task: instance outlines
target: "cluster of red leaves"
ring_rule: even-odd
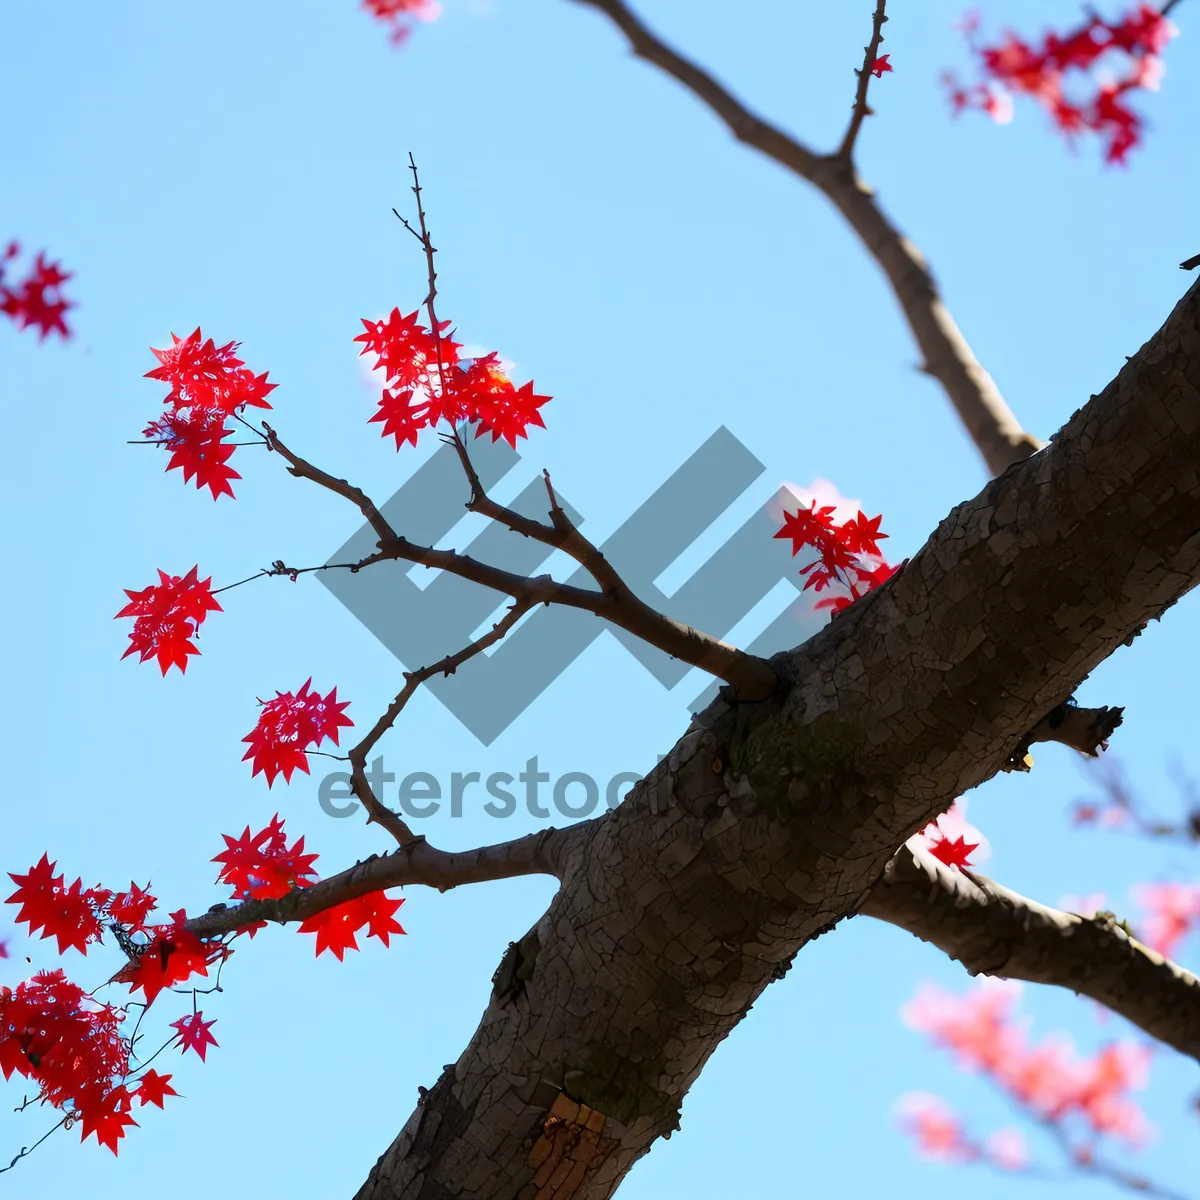
[[[197,488],[209,487],[214,500],[224,493],[234,497],[230,481],[241,476],[227,464],[236,447],[226,442],[234,431],[225,422],[248,406],[270,409],[266,396],[278,385],[267,383],[268,371],[256,376],[235,353],[239,344],[232,341],[218,348],[211,338],[204,341],[199,328],[182,340],[172,333],[172,346],[163,350],[151,348],[160,365],[145,376],[169,384],[165,413],[146,427],[142,436],[167,448],[172,453],[166,470],[181,468],[186,483],[195,478]]]
[[[360,355],[375,355],[373,370],[383,371],[385,384],[376,414],[369,420],[383,424],[381,437],[394,436],[398,450],[406,441],[415,446],[419,432],[442,421],[454,424],[464,421],[477,423],[476,437],[490,431],[493,441],[503,438],[515,447],[517,437],[525,437],[529,426],[545,427],[539,410],[551,397],[534,394],[532,380],[517,388],[501,368],[497,353],[474,359],[460,357],[461,345],[448,336],[449,322],[442,322],[436,333],[420,323],[416,311],[405,317],[395,308],[384,321],[362,321],[364,332],[353,340],[364,343]]]
[[[217,882],[233,888],[232,898],[236,900],[278,898],[287,894],[291,889],[311,886],[318,878],[312,867],[319,855],[304,853],[304,836],[299,837],[293,845],[288,845],[282,819],[275,813],[267,827],[252,836],[249,825],[238,839],[222,834],[227,848],[212,860],[221,864]]]
[[[147,1004],[163,989],[184,981],[195,974],[206,975],[208,964],[225,955],[224,945],[203,943],[183,927],[187,916],[182,910],[171,915],[170,924],[147,924],[147,918],[157,905],[156,897],[132,882],[128,890],[116,893],[103,887],[83,888],[81,878],[66,886],[63,874],[55,874],[55,865],[45,853],[26,875],[10,874],[18,889],[6,901],[19,907],[15,921],[28,925],[30,937],[41,930],[41,938],[55,938],[61,955],[69,946],[86,955],[89,946],[100,941],[105,930],[112,931],[122,945],[131,948],[131,960],[115,979],[145,993]]]
[[[0,260],[0,312],[15,322],[21,330],[34,326],[39,328],[39,339],[43,339],[53,331],[65,340],[70,338],[71,333],[64,319],[66,312],[75,305],[62,296],[61,286],[73,276],[62,271],[58,264],[47,260],[43,253],[39,253],[25,278],[9,286],[5,281],[6,266],[20,254],[20,244],[13,240],[7,246]]]
[[[1017,1020],[1013,1011],[1021,985],[989,978],[968,994],[958,995],[925,984],[901,1013],[906,1024],[927,1035],[936,1046],[950,1051],[962,1068],[983,1073],[1034,1121],[1055,1126],[1076,1162],[1091,1162],[1098,1142],[1105,1137],[1119,1138],[1135,1147],[1143,1143],[1149,1128],[1141,1109],[1128,1094],[1146,1084],[1150,1049],[1129,1041],[1111,1043],[1089,1057],[1078,1057],[1069,1038],[1052,1036],[1036,1042],[1029,1040],[1028,1023]],[[960,1124],[944,1108],[908,1125],[925,1152],[964,1162],[979,1158],[975,1145],[965,1134]]]
[[[413,21],[434,21],[441,15],[441,6],[438,0],[362,0],[362,7],[376,19],[387,25],[390,30],[389,39],[395,46],[404,42],[411,32]]]
[[[860,510],[854,518],[840,524],[834,520],[835,505],[818,507],[814,499],[808,507],[793,513],[784,512],[784,526],[773,536],[791,540],[793,557],[805,548],[813,549],[818,557],[800,568],[800,574],[807,577],[804,589],[814,588],[818,593],[830,587],[844,588],[844,594],[825,598],[817,602],[816,609],[829,608],[835,615],[892,576],[897,568],[888,565],[880,555],[878,541],[889,536],[878,531],[882,516],[869,519]]]
[[[134,1100],[163,1107],[164,1097],[179,1095],[169,1082],[173,1076],[148,1069],[137,1079],[130,1079],[131,1042],[119,1032],[126,1015],[125,1010],[93,1001],[59,969],[40,972],[14,989],[0,988],[0,1070],[7,1081],[14,1073],[39,1085],[36,1100],[65,1112],[69,1123],[81,1125],[81,1141],[93,1134],[115,1154],[128,1126],[138,1125],[131,1115]]]
[[[222,865],[216,882],[233,887],[233,900],[270,900],[286,895],[294,888],[306,888],[317,882],[317,872],[311,868],[319,856],[304,853],[304,834],[289,846],[280,816],[277,811],[266,828],[252,835],[248,826],[239,838],[230,838],[229,834],[222,834],[227,847],[211,861]]]
[[[1002,123],[1012,118],[1011,93],[1029,95],[1041,105],[1068,140],[1089,131],[1105,139],[1105,160],[1110,163],[1125,163],[1128,152],[1142,141],[1143,118],[1127,105],[1130,94],[1139,90],[1157,90],[1164,70],[1160,54],[1177,29],[1150,4],[1141,3],[1112,23],[1092,13],[1083,24],[1065,34],[1046,33],[1039,44],[1032,44],[1010,32],[998,46],[977,44],[978,17],[973,15],[963,25],[986,79],[965,88],[951,72],[943,75],[955,114],[967,109],[980,109]],[[1071,71],[1086,77],[1103,58],[1106,66],[1120,64],[1122,72],[1114,77],[1099,74],[1089,81],[1091,93],[1069,98],[1064,81]]]
[[[185,576],[169,576],[159,569],[159,583],[138,591],[125,589],[129,602],[115,615],[114,619],[130,617],[135,620],[129,646],[121,658],[137,653],[141,662],[156,658],[164,676],[172,665],[177,666],[182,673],[186,671],[188,656],[200,654],[193,641],[208,613],[222,611],[211,590],[211,577],[202,581],[198,580],[198,567],[194,566]]]
[[[130,1081],[131,1042],[120,1031],[126,1009],[96,1002],[60,970],[41,972],[15,989],[0,988],[0,1068],[6,1080],[16,1073],[39,1084],[37,1100],[64,1111],[69,1124],[81,1123],[83,1140],[92,1133],[115,1153],[127,1126],[137,1125],[131,1115],[134,1100],[163,1106],[163,1097],[177,1094],[169,1083],[171,1076],[148,1070],[137,1081]],[[19,905],[17,922],[29,925],[29,933],[57,939],[60,954],[70,946],[84,953],[109,930],[128,956],[127,964],[112,980],[144,991],[147,1005],[164,989],[207,973],[207,966],[230,953],[224,942],[205,943],[185,929],[186,913],[172,913],[169,925],[148,924],[148,917],[157,904],[154,896],[134,883],[119,893],[101,887],[83,888],[80,878],[68,886],[46,854],[24,875],[10,875],[19,888],[6,902]],[[195,1048],[203,1056],[204,1045],[195,1045],[190,1029],[181,1029],[177,1039],[182,1049]]]
[[[275,699],[261,703],[259,719],[254,729],[242,740],[250,745],[242,760],[253,760],[252,776],[265,771],[269,788],[280,773],[288,783],[294,770],[309,771],[306,751],[317,747],[327,737],[337,746],[339,742],[339,728],[353,726],[353,721],[343,714],[350,702],[338,702],[336,686],[326,697],[310,690],[311,678],[295,693],[277,693]]]
[[[403,899],[391,900],[383,890],[369,893],[328,909],[303,921],[299,928],[300,932],[316,934],[316,955],[329,949],[340,962],[346,949],[359,950],[355,934],[365,926],[368,936],[377,938],[390,948],[390,935],[395,934],[405,935],[405,931],[393,917],[403,903]]]
[[[129,962],[114,977],[114,981],[124,983],[132,990],[142,989],[147,1004],[151,1004],[161,991],[183,984],[194,976],[208,976],[208,966],[228,958],[231,952],[226,944],[220,941],[203,941],[186,928],[186,911],[180,910],[171,914],[170,924],[149,926],[145,931],[149,940],[134,950]]]
[[[65,1111],[82,1124],[84,1140],[92,1133],[115,1153],[126,1126],[137,1124],[129,1114],[134,1094],[123,1083],[129,1071],[130,1042],[118,1030],[125,1014],[122,1010],[94,1002],[60,970],[40,972],[14,990],[0,987],[0,1068],[6,1080],[15,1073],[38,1084],[38,1100]]]
[[[132,930],[143,930],[145,919],[156,904],[155,897],[131,882],[130,890],[118,893],[100,887],[83,889],[81,879],[66,887],[63,874],[54,875],[55,865],[44,855],[25,875],[9,874],[18,889],[7,899],[7,903],[20,905],[15,921],[29,925],[30,936],[41,930],[41,938],[56,938],[60,955],[70,946],[86,954],[88,945],[100,941],[104,929],[114,923]]]
[[[265,828],[252,835],[248,826],[238,839],[225,834],[226,849],[212,860],[221,864],[217,882],[232,887],[234,900],[280,898],[294,889],[311,887],[318,880],[313,865],[319,855],[305,853],[303,835],[289,846],[282,821],[277,813]],[[366,926],[367,936],[375,937],[390,947],[390,935],[406,932],[393,917],[404,901],[389,899],[385,891],[375,891],[334,906],[302,921],[299,932],[316,934],[316,955],[329,949],[340,962],[346,949],[359,950],[355,934]],[[340,717],[340,706],[334,705],[333,716]],[[252,934],[260,925],[246,928]]]

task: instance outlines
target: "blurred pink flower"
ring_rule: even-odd
[[[1134,899],[1149,913],[1139,925],[1147,944],[1166,957],[1173,957],[1176,947],[1196,925],[1200,925],[1200,884],[1165,883],[1140,885],[1133,888]]]
[[[984,1153],[990,1162],[1003,1170],[1020,1171],[1028,1166],[1030,1157],[1027,1144],[1023,1135],[1017,1128],[1007,1127],[994,1132],[985,1139],[983,1147]]]
[[[901,1129],[916,1139],[918,1154],[939,1161],[967,1161],[976,1157],[978,1152],[967,1140],[957,1117],[939,1097],[931,1094],[914,1092],[904,1095],[897,1104],[897,1113]]]

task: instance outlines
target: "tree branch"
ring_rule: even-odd
[[[886,275],[923,356],[922,370],[938,380],[993,475],[1026,458],[1046,444],[1023,429],[988,373],[983,369],[944,304],[930,270],[919,250],[893,226],[880,208],[871,190],[859,179],[852,162],[839,154],[821,155],[752,112],[711,75],[676,52],[650,31],[622,0],[574,0],[604,13],[626,36],[634,53],[679,81],[725,123],[735,137],[820,189],[837,207]]]
[[[571,1200],[608,1200],[637,1160],[679,1125],[680,1104],[712,1055],[802,948],[868,902],[897,847],[963,793],[994,776],[1027,731],[1149,620],[1159,616],[1200,579],[1200,288],[1197,282],[1158,331],[1062,429],[1045,452],[1011,469],[950,513],[904,569],[773,664],[793,685],[768,704],[735,707],[717,699],[617,809],[578,828],[549,909],[521,941],[519,992],[495,988],[470,1044],[424,1096],[406,1125],[372,1170],[357,1200],[414,1200],[423,1195],[513,1196],[540,1177],[539,1147],[560,1127],[559,1095],[598,1113],[604,1152],[581,1164]],[[1136,1012],[1141,972],[1149,972],[1146,996],[1182,979],[1132,943],[1135,959],[1109,987]],[[1151,999],[1141,1014],[1158,1035],[1191,1044],[1177,1017]]]
[[[403,848],[418,840],[409,827],[398,815],[382,804],[374,794],[366,775],[366,760],[372,749],[392,725],[423,682],[439,674],[449,676],[463,663],[502,639],[527,611],[546,600],[555,585],[551,577],[542,576],[532,580],[536,591],[529,597],[515,602],[506,615],[487,633],[465,647],[433,664],[405,674],[405,685],[363,740],[348,752],[353,790],[363,803],[368,813],[368,823],[374,822],[383,825]]]
[[[1079,707],[1072,698],[1053,708],[1017,745],[1004,769],[1011,771],[1028,771],[1033,763],[1028,754],[1031,745],[1040,742],[1055,742],[1069,747],[1090,758],[1097,758],[1108,747],[1108,740],[1123,720],[1123,707],[1105,706],[1098,708]]]
[[[838,151],[840,158],[851,160],[858,135],[865,117],[874,113],[866,103],[872,69],[878,57],[878,52],[883,40],[882,27],[888,19],[885,12],[886,0],[877,0],[873,21],[872,38],[864,50],[863,68],[858,73],[858,82],[851,120]]]
[[[272,428],[264,423],[269,447],[288,461],[290,474],[310,480],[349,500],[362,512],[379,536],[379,552],[371,561],[402,560],[449,572],[528,603],[553,603],[588,611],[639,637],[668,654],[726,681],[744,702],[761,702],[774,694],[780,682],[768,661],[747,653],[690,626],[673,620],[644,603],[622,584],[619,591],[602,593],[554,581],[548,589],[545,581],[505,571],[452,550],[441,550],[415,544],[396,533],[363,490],[318,468],[289,449]],[[556,534],[564,538],[563,549],[569,534]]]
[[[961,962],[971,975],[984,974],[1067,988],[1092,999],[1129,1020],[1151,1036],[1200,1062],[1200,979],[1134,939],[1109,917],[1087,918],[1054,909],[1019,894],[987,878],[946,866],[927,852],[904,845],[898,850],[860,912],[903,928]]]
[[[512,841],[460,852],[438,850],[420,837],[387,855],[373,856],[308,888],[295,888],[282,898],[250,900],[238,905],[219,908],[188,920],[186,928],[200,938],[214,938],[260,921],[293,924],[359,896],[397,886],[424,885],[444,892],[460,886],[530,875],[559,876],[565,851],[579,825],[562,830],[552,827]]]

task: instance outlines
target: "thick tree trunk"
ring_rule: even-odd
[[[634,1162],[678,1125],[681,1100],[717,1046],[803,945],[863,904],[897,846],[965,791],[994,775],[1043,716],[1067,698],[1092,669],[1200,580],[1200,289],[1194,285],[1161,330],[1043,451],[1009,469],[943,521],[923,550],[887,585],[851,607],[805,645],[773,660],[785,684],[772,701],[732,707],[720,700],[697,719],[666,760],[614,813],[567,831],[559,847],[562,886],[547,913],[501,963],[490,1004],[470,1045],[427,1095],[358,1194],[359,1200],[440,1200],[445,1197],[600,1200],[611,1195]]]

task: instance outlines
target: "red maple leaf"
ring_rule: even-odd
[[[111,1150],[115,1156],[118,1152],[118,1141],[125,1136],[125,1128],[138,1125],[131,1115],[132,1099],[124,1085],[118,1085],[105,1095],[94,1098],[88,1098],[79,1110],[82,1128],[81,1142],[94,1132],[98,1142]]]
[[[134,1094],[139,1098],[141,1106],[152,1103],[163,1109],[164,1105],[163,1101],[166,1096],[178,1096],[177,1092],[170,1084],[172,1074],[160,1075],[154,1068],[149,1068],[138,1082],[137,1088]]]
[[[182,1052],[192,1049],[205,1061],[208,1045],[219,1046],[216,1040],[209,1031],[216,1021],[204,1022],[201,1011],[196,1011],[191,1015],[170,1024],[178,1031],[178,1041]]]
[[[490,431],[493,442],[503,438],[515,447],[516,437],[527,437],[527,426],[545,427],[539,409],[552,397],[534,394],[532,380],[517,389],[500,366],[498,355],[494,352],[474,360],[467,369],[448,376],[448,394],[453,402],[453,419],[477,423],[476,438]]]
[[[369,893],[333,907],[303,921],[299,927],[299,932],[316,934],[316,956],[329,949],[340,962],[346,949],[359,950],[355,934],[366,925],[368,936],[376,937],[390,947],[390,934],[404,934],[404,930],[394,919],[394,914],[405,901],[388,899],[385,890]]]
[[[929,846],[929,853],[946,865],[961,869],[971,865],[969,859],[970,854],[979,848],[979,843],[971,844],[966,842],[962,835],[954,839],[950,839],[936,831],[939,835],[938,840]]]
[[[875,59],[870,68],[870,72],[877,78],[881,78],[883,73],[893,71],[893,67],[890,63],[890,54],[884,54]]]
[[[166,382],[171,388],[167,401],[175,408],[219,409],[227,413],[233,413],[249,406],[271,409],[265,396],[277,386],[267,382],[268,372],[258,376],[244,367],[244,362],[234,355],[240,344],[233,340],[218,348],[212,339],[202,340],[202,331],[198,328],[182,340],[172,333],[172,345],[165,349],[150,348],[161,365],[146,373],[144,377]]]
[[[3,938],[0,938],[0,959],[6,958],[10,957],[7,940]]]
[[[456,415],[443,396],[442,380],[457,367],[461,346],[447,334],[451,322],[443,320],[437,335],[420,322],[417,310],[405,316],[395,307],[384,321],[361,320],[365,331],[353,340],[364,343],[359,356],[373,354],[376,360],[372,369],[383,372],[386,387],[382,391],[377,411],[369,421],[383,423],[381,437],[394,436],[398,450],[405,442],[416,445],[419,432],[443,419],[453,421]]]
[[[215,501],[222,493],[234,497],[230,481],[242,476],[227,464],[235,449],[233,445],[225,444],[225,439],[233,436],[234,430],[226,424],[227,412],[220,408],[185,408],[166,412],[143,431],[143,436],[166,447],[172,453],[165,470],[182,469],[185,483],[195,477],[197,489],[208,486]]]
[[[420,431],[433,425],[437,421],[438,411],[436,405],[428,399],[420,400],[413,388],[401,387],[382,391],[377,412],[369,419],[369,423],[382,422],[381,437],[394,436],[398,451],[405,442],[415,446]]]
[[[878,556],[880,552],[877,544],[878,540],[886,539],[889,535],[880,532],[879,527],[882,520],[882,515],[869,520],[860,509],[855,517],[842,525],[843,539],[848,549],[854,553]]]
[[[43,253],[39,253],[27,277],[12,288],[4,283],[5,265],[20,253],[20,245],[14,241],[9,243],[0,261],[0,312],[9,317],[23,330],[32,326],[38,327],[40,341],[53,331],[66,340],[72,336],[64,320],[65,313],[75,305],[62,297],[60,288],[72,275],[62,271],[58,264],[47,260]]]
[[[807,546],[816,546],[829,536],[834,527],[834,506],[824,506],[818,509],[814,499],[808,509],[800,509],[797,513],[784,512],[784,527],[773,536],[777,538],[789,538],[792,542],[792,556]]]
[[[898,572],[899,568],[883,562],[877,567],[869,570],[860,567],[856,567],[860,582],[866,584],[866,591],[870,591],[879,586]]]
[[[50,862],[45,853],[26,875],[10,874],[10,878],[20,886],[5,902],[21,905],[15,921],[28,924],[30,936],[42,929],[41,938],[57,938],[60,955],[70,946],[86,954],[88,945],[100,939],[102,927],[96,911],[108,897],[94,889],[83,889],[80,878],[68,887],[63,887],[63,875],[54,875],[55,863]]]
[[[227,849],[212,860],[222,864],[217,881],[233,887],[233,899],[279,898],[294,888],[311,886],[317,877],[311,866],[319,855],[304,853],[304,836],[288,847],[282,821],[276,813],[268,826],[252,836],[248,825],[239,839],[223,834]]]
[[[115,894],[108,902],[107,906],[110,917],[121,924],[136,929],[144,928],[146,916],[157,906],[157,898],[131,881],[130,887],[128,891]]]
[[[372,353],[377,358],[372,370],[382,370],[387,384],[431,390],[439,383],[441,374],[457,364],[460,346],[445,333],[451,325],[448,320],[442,322],[437,337],[419,321],[419,310],[404,316],[394,307],[387,319],[380,321],[361,320],[365,331],[353,340],[364,344],[359,357]]]
[[[242,740],[250,745],[242,760],[253,760],[252,776],[265,771],[269,787],[280,773],[287,783],[296,769],[309,773],[306,750],[317,747],[327,736],[335,745],[339,743],[339,728],[354,725],[352,720],[343,715],[350,702],[338,702],[336,686],[326,697],[310,690],[311,676],[296,693],[277,693],[274,699],[263,703],[255,729]]]
[[[198,581],[198,568],[194,566],[184,577],[169,576],[160,569],[158,573],[160,582],[140,591],[125,590],[130,601],[113,618],[131,617],[135,619],[129,645],[122,658],[138,652],[141,663],[156,657],[164,677],[171,665],[186,671],[188,657],[200,653],[192,641],[209,612],[222,611],[211,590],[211,578]]]

